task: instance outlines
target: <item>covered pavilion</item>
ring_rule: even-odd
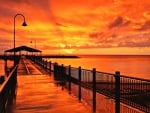
[[[18,52],[18,55],[37,55],[41,56],[42,51],[37,49],[25,46],[20,46],[18,47],[6,50],[4,52],[5,56],[8,52],[9,53],[13,54],[15,51],[16,55]],[[25,54],[25,52],[26,52],[26,53]]]

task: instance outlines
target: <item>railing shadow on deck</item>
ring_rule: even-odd
[[[76,68],[69,66],[60,65],[56,63],[52,63],[42,59],[43,58],[33,56],[35,57],[30,57],[32,60],[40,65],[45,69],[50,72],[54,72],[54,79],[61,82],[60,83],[62,86],[62,90],[65,86],[69,91],[69,94],[73,94],[77,96],[80,102],[82,99],[91,105],[93,109],[93,112],[96,112],[99,108],[102,99],[107,100],[105,108],[106,109],[109,109],[109,111],[110,112],[106,111],[108,113],[150,113],[150,80],[143,79],[139,78],[130,77],[128,76],[120,75],[120,72],[117,72],[114,74],[96,71],[96,69],[90,70],[85,69],[81,69],[81,67],[77,68]],[[110,104],[109,108],[107,105]]]
[[[12,70],[7,77],[7,78],[0,87],[0,113],[5,113],[7,112],[7,108],[12,104],[14,99],[15,99],[16,91],[17,77],[17,64]]]

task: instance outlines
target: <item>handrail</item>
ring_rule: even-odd
[[[120,113],[121,108],[120,110],[121,104],[119,103],[123,103],[129,106],[133,106],[132,107],[144,112],[150,112],[149,98],[150,94],[150,80],[148,79],[146,79],[121,75],[119,71],[113,74],[111,73],[97,71],[93,69],[93,70],[82,69],[81,67],[74,67],[62,65],[57,64],[59,63],[54,63],[54,65],[51,61],[50,65],[52,65],[49,67],[54,67],[54,79],[59,81],[62,82],[62,88],[64,84],[68,89],[69,90],[69,94],[71,94],[71,87],[74,86],[70,84],[73,83],[75,83],[78,87],[78,92],[77,94],[79,98],[79,101],[82,97],[81,96],[82,90],[81,92],[81,87],[83,88],[92,89],[93,95],[93,111],[95,111],[95,99],[96,101],[95,91],[100,94],[104,95],[111,98],[115,100],[115,109],[116,113]],[[41,61],[43,68],[48,68],[46,64],[46,66],[43,66],[47,61],[45,61],[41,59],[38,60],[41,60]],[[132,113],[133,113],[131,109],[130,109]],[[37,61],[38,59],[38,58],[36,59]],[[95,77],[93,76],[96,75]]]
[[[7,107],[13,103],[13,101],[15,94],[16,87],[17,81],[17,69],[18,65],[16,65],[12,70],[8,76],[7,81],[6,79],[0,88],[0,113],[6,113],[7,109]]]
[[[13,69],[8,76],[7,81],[6,79],[2,85],[1,84],[0,90],[0,94],[4,88],[13,74],[16,69],[17,69],[18,65],[16,65]]]
[[[119,113],[120,109],[120,102],[121,102],[128,105],[143,111],[145,112],[149,112],[150,110],[149,105],[145,105],[147,102],[148,104],[148,100],[143,101],[144,103],[144,105],[140,103],[138,99],[139,98],[148,98],[150,89],[149,87],[150,85],[150,80],[148,80],[140,78],[132,77],[122,75],[121,76],[119,71],[119,74],[120,75],[108,73],[96,71],[96,83],[94,87],[93,84],[93,71],[91,70],[82,69],[81,71],[84,71],[84,73],[81,73],[81,77],[83,76],[83,80],[82,81],[82,77],[80,82],[79,77],[78,78],[79,72],[79,68],[71,67],[71,75],[70,75],[71,82],[73,82],[78,84],[79,86],[87,88],[91,87],[91,89],[95,87],[97,92],[109,97],[113,99],[115,99],[116,107],[116,113]],[[56,67],[56,71],[59,77],[60,76],[61,78],[62,73],[66,74],[66,77],[69,77],[69,75],[65,72],[59,72],[57,68],[57,67],[60,68],[61,68],[61,65],[57,64]],[[71,78],[74,78],[75,76],[76,82]],[[75,69],[75,73],[72,73],[74,71]],[[90,71],[91,73],[89,74],[88,72]],[[54,76],[55,78],[55,74],[54,72]],[[134,94],[136,93],[137,95]],[[146,92],[148,93],[145,93]],[[135,95],[132,95],[133,94]],[[132,99],[133,98],[135,99]]]

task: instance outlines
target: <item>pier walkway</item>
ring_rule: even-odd
[[[39,67],[31,61],[29,60],[24,57],[19,61],[18,71],[17,82],[18,80],[17,88],[17,92],[15,102],[13,106],[6,112],[9,113],[69,113],[91,113],[92,111],[86,104],[79,102],[77,98],[72,96],[73,95],[69,95],[67,91],[62,89],[61,87],[57,86],[56,81],[54,81],[53,76],[54,75],[47,75],[49,74],[45,72]]]

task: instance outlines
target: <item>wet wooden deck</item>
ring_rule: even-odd
[[[85,103],[79,102],[77,98],[71,95],[70,96],[66,90],[62,90],[61,87],[60,87],[56,85],[52,75],[48,75],[48,74],[43,72],[43,70],[39,68],[31,61],[24,58],[21,60],[20,61],[18,69],[18,81],[17,94],[15,102],[13,106],[9,109],[8,113],[69,113],[92,113],[92,112],[88,105],[83,104]]]

